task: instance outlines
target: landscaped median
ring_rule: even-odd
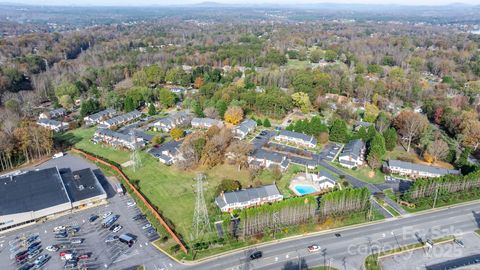
[[[364,264],[366,270],[381,270],[380,262],[379,264],[380,259],[391,256],[399,254],[424,248],[426,244],[420,243],[417,243],[409,245],[403,246],[394,249],[372,254],[367,257]],[[454,236],[447,236],[446,237],[438,238],[431,241],[435,244],[443,244],[455,240]]]

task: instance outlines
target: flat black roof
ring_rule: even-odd
[[[68,195],[71,199],[72,203],[101,195],[106,193],[93,172],[90,168],[84,169],[72,172],[68,171],[61,173],[62,178],[66,188]]]
[[[0,178],[0,215],[6,215],[33,211],[37,211],[43,209],[70,202],[69,198],[57,167],[35,171],[30,171],[14,176]]]

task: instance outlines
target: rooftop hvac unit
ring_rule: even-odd
[[[80,179],[80,175],[75,174],[74,177],[75,180],[79,180]]]
[[[79,185],[78,188],[81,192],[84,188],[84,186],[83,185]]]

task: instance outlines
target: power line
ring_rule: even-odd
[[[196,201],[194,214],[193,219],[194,236],[196,240],[204,236],[205,234],[210,232],[210,223],[207,209],[204,196],[204,183],[205,175],[199,173],[195,179],[196,183]]]

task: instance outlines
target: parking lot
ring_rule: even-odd
[[[343,147],[343,145],[338,143],[327,143],[329,144],[325,145],[321,152],[319,153],[320,157],[321,158],[328,161],[333,162],[336,158],[342,149]]]
[[[276,131],[264,130],[260,132],[252,139],[251,143],[253,144],[255,150],[262,147],[269,142],[272,137],[276,135]]]
[[[40,252],[35,252],[35,256],[26,259],[23,265],[33,264],[38,257],[46,255],[49,259],[45,264],[37,269],[122,269],[124,265],[132,266],[133,258],[142,256],[138,261],[144,261],[146,256],[155,256],[158,252],[149,243],[158,238],[158,234],[151,228],[143,228],[148,222],[145,218],[137,221],[131,219],[141,212],[132,202],[130,195],[117,195],[109,199],[108,204],[66,215],[56,219],[26,227],[7,234],[0,236],[0,261],[1,269],[17,269],[23,266],[16,263],[16,254],[27,249],[30,244],[38,242]],[[102,227],[102,216],[107,212],[120,216],[115,223],[124,227],[115,234],[107,228]],[[111,235],[119,235],[126,233],[136,236],[136,241],[131,247],[117,240],[108,243],[104,241]],[[64,238],[55,238],[54,227],[63,226],[67,228],[78,228],[78,232],[73,233]],[[83,258],[70,261],[71,267],[66,267],[66,260],[62,260],[60,254],[63,251],[74,256]],[[59,251],[48,251],[47,246],[58,245]],[[94,214],[100,217],[90,223],[89,218]],[[30,237],[35,238],[31,243],[25,243]]]
[[[465,234],[461,237],[457,237],[463,242],[464,247],[451,241],[447,243],[436,245],[429,249],[426,248],[400,254],[394,256],[390,256],[380,260],[381,268],[387,270],[391,269],[400,270],[427,269],[452,269],[447,267],[442,267],[447,261],[458,261],[457,266],[461,266],[461,259],[478,254],[478,250],[480,249],[480,237],[473,232]],[[477,264],[476,268],[468,268],[471,269],[479,269]]]

